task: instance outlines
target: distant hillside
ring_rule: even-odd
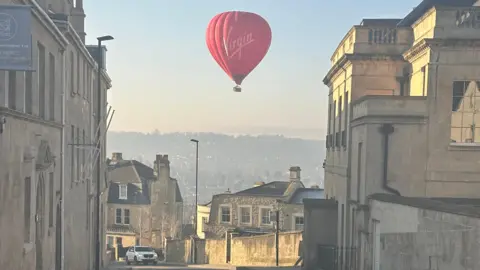
[[[301,166],[302,172],[302,179],[307,186],[317,184],[323,186],[323,172],[322,165],[325,154],[324,141],[307,140],[286,138],[281,136],[234,136],[211,133],[194,134],[190,133],[172,133],[168,134],[152,133],[148,134],[131,132],[108,132],[107,153],[122,152],[125,159],[135,159],[151,166],[156,154],[168,154],[171,160],[172,176],[178,179],[182,190],[182,194],[187,202],[193,202],[195,179],[195,148],[189,139],[194,138],[199,140],[199,201],[206,202],[210,200],[212,195],[229,190],[236,191],[250,187],[257,181],[288,180],[288,167],[295,165]]]

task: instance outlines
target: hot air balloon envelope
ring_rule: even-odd
[[[271,43],[272,35],[270,27],[264,18],[254,13],[237,11],[232,11],[219,14],[212,18],[207,28],[206,39],[207,45],[210,52],[214,59],[227,74],[237,85],[233,90],[240,92],[240,85],[250,72],[260,63],[267,53]]]

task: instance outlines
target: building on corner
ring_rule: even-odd
[[[119,249],[118,256],[123,257],[120,249],[136,245],[145,245],[160,249],[163,248],[165,237],[177,239],[181,237],[182,229],[183,206],[181,193],[177,181],[170,177],[170,167],[167,155],[157,155],[155,168],[151,168],[135,160],[124,160],[121,153],[113,153],[109,163],[109,181],[107,218],[108,222],[106,235],[107,246]]]
[[[479,20],[480,8],[475,0],[424,0],[411,12],[403,18],[385,19],[366,19],[351,28],[337,47],[331,59],[332,66],[323,80],[329,90],[327,153],[325,164],[325,196],[332,201],[311,206],[324,209],[314,217],[324,221],[335,210],[337,228],[331,230],[331,234],[336,234],[336,248],[342,247],[334,254],[326,249],[315,255],[338,256],[339,269],[383,269],[382,257],[377,249],[381,246],[380,237],[373,236],[383,234],[381,224],[371,216],[373,194],[385,193],[404,198],[436,198],[441,197],[478,198],[480,168],[477,163],[480,158],[480,117],[476,108],[480,106],[480,39]],[[332,245],[332,239],[322,238],[328,242],[316,243],[322,245]]]
[[[0,265],[2,269],[94,269],[96,233],[104,228],[95,228],[96,213],[94,199],[96,192],[94,182],[105,183],[105,178],[98,179],[87,172],[91,162],[88,157],[92,147],[87,146],[94,143],[95,113],[93,106],[98,101],[94,85],[97,79],[102,80],[102,104],[106,104],[105,96],[111,81],[104,69],[102,78],[94,78],[99,67],[86,48],[85,41],[83,1],[39,1],[28,0],[24,1],[2,1],[15,5],[29,5],[31,9],[31,26],[33,71],[0,71],[0,161],[0,179],[2,194],[0,208],[0,228],[2,232],[2,243],[9,243],[0,247]],[[101,129],[106,131],[106,124],[102,124]],[[104,253],[102,247],[101,260]]]

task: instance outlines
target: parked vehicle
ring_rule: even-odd
[[[151,263],[153,264],[157,264],[158,260],[158,255],[152,247],[144,246],[133,246],[128,249],[125,256],[125,261],[129,266],[132,262],[136,264],[144,263],[145,264]]]

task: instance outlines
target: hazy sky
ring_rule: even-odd
[[[206,0],[85,0],[87,42],[96,44],[96,36],[108,34],[114,36],[116,40],[108,42],[107,69],[113,81],[110,100],[116,111],[111,130],[150,132],[157,129],[161,132],[186,131],[244,133],[273,132],[291,136],[324,138],[327,91],[321,80],[329,69],[329,59],[335,48],[352,25],[360,23],[362,18],[403,17],[421,0],[384,1],[377,0]],[[271,49],[262,62],[247,78],[242,85],[243,93],[232,92],[233,83],[211,57],[205,43],[206,27],[211,18],[218,13],[230,10],[240,10],[258,13],[269,22],[273,35]]]

